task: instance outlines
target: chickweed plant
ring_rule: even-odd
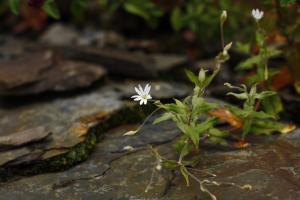
[[[264,12],[257,9],[253,9],[251,14],[256,24],[255,40],[256,42],[256,50],[258,51],[249,58],[239,64],[236,69],[239,70],[250,70],[256,68],[256,73],[253,75],[248,77],[245,82],[247,86],[257,83],[261,87],[268,90],[273,90],[272,85],[272,78],[278,71],[274,69],[269,68],[268,61],[272,58],[282,54],[282,52],[274,47],[270,46],[267,46],[266,42],[267,38],[267,33],[262,27],[260,22],[263,18]],[[274,116],[274,117],[278,118],[278,114],[283,111],[283,107],[280,98],[278,94],[274,93],[274,94],[258,101],[261,102],[263,107],[263,110],[269,114]],[[250,49],[250,44],[246,44],[238,43],[238,49],[243,52],[247,54],[251,54]]]
[[[293,125],[288,125],[278,122],[274,116],[263,111],[257,111],[258,107],[257,106],[257,102],[265,99],[272,96],[276,95],[276,92],[272,91],[265,91],[258,93],[257,90],[257,85],[253,84],[249,92],[245,84],[240,85],[242,86],[233,86],[228,83],[224,84],[230,88],[237,90],[239,93],[230,92],[226,95],[231,95],[239,99],[244,101],[243,107],[239,108],[235,106],[227,105],[226,107],[236,116],[243,121],[242,132],[242,137],[243,139],[250,133],[258,135],[263,135],[261,134],[269,135],[276,132],[286,133],[295,128]]]
[[[226,137],[230,136],[230,131],[226,131],[221,129],[216,126],[220,119],[210,114],[210,112],[224,107],[219,104],[208,101],[205,97],[205,90],[210,84],[219,72],[223,63],[227,61],[230,57],[228,52],[233,44],[231,42],[224,46],[223,27],[227,17],[226,11],[223,11],[220,17],[222,51],[215,57],[215,63],[214,70],[210,73],[202,68],[197,75],[186,69],[187,76],[194,85],[193,93],[182,100],[174,99],[174,103],[169,103],[165,104],[156,100],[152,100],[150,93],[151,87],[148,83],[144,89],[140,85],[134,89],[138,94],[131,97],[136,101],[139,101],[141,106],[149,101],[153,102],[158,107],[155,111],[147,117],[143,124],[137,130],[128,132],[123,135],[133,135],[137,133],[152,114],[159,110],[166,111],[152,123],[156,124],[168,120],[173,120],[182,133],[178,141],[175,146],[175,150],[178,156],[176,160],[169,159],[159,154],[157,150],[151,147],[151,149],[156,158],[155,166],[151,177],[150,182],[146,188],[146,193],[152,185],[154,174],[164,168],[172,170],[178,170],[182,175],[188,186],[191,178],[198,183],[201,191],[206,193],[214,200],[218,198],[208,190],[207,185],[216,185],[214,186],[227,185],[234,186],[243,189],[251,189],[251,185],[240,186],[233,183],[221,183],[208,179],[200,180],[193,172],[198,169],[192,168],[197,165],[199,160],[199,148],[203,141],[210,141],[215,142],[226,141]],[[277,122],[274,116],[263,111],[257,111],[257,102],[276,95],[276,92],[268,91],[257,92],[257,85],[259,80],[268,78],[266,62],[270,51],[266,48],[259,58],[263,60],[259,61],[259,65],[263,70],[259,69],[261,79],[257,79],[248,92],[247,85],[233,86],[228,83],[224,84],[231,89],[236,89],[238,93],[229,92],[228,95],[232,95],[239,99],[243,100],[245,105],[241,108],[231,105],[224,106],[232,113],[242,120],[243,124],[241,132],[242,134],[242,139],[250,133],[269,134],[283,130],[284,125]],[[261,19],[263,15],[260,10],[255,10],[252,15],[257,21]],[[213,177],[217,175],[205,172]]]

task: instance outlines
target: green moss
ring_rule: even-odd
[[[70,168],[71,167],[88,159],[93,150],[97,143],[108,130],[114,127],[129,123],[133,123],[138,122],[145,118],[145,116],[152,112],[154,108],[153,106],[147,106],[142,109],[140,107],[129,104],[123,108],[117,111],[102,121],[101,121],[94,127],[89,130],[85,141],[71,148],[71,150],[66,153],[46,160],[36,161],[28,164],[24,164],[16,166],[9,166],[4,168],[0,168],[0,181],[5,181],[15,176],[26,176],[49,172],[53,172],[62,171]]]

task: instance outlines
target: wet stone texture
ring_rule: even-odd
[[[94,200],[185,200],[210,199],[207,195],[201,192],[196,182],[191,181],[191,187],[186,187],[183,179],[178,173],[165,170],[155,175],[151,189],[145,194],[145,189],[151,177],[155,160],[148,148],[150,144],[155,146],[164,157],[174,158],[173,146],[180,132],[172,122],[166,122],[153,126],[150,120],[136,136],[122,136],[125,132],[136,129],[139,124],[130,124],[127,119],[139,114],[137,107],[128,107],[128,101],[134,93],[133,87],[139,83],[143,86],[148,83],[152,84],[153,99],[166,100],[184,97],[192,90],[184,85],[162,81],[142,81],[132,80],[104,81],[97,85],[93,84],[103,78],[122,77],[140,79],[155,79],[161,75],[165,76],[177,74],[187,62],[186,58],[172,55],[148,55],[104,48],[78,48],[70,47],[61,49],[33,47],[27,48],[27,43],[13,40],[0,40],[0,95],[11,97],[0,98],[0,179],[6,181],[0,183],[0,200],[29,199]],[[280,200],[284,199],[300,200],[300,129],[290,134],[279,136],[250,138],[251,146],[244,149],[235,150],[208,147],[201,149],[201,158],[197,169],[202,171],[193,171],[199,179],[206,179],[223,183],[248,184],[253,187],[250,191],[231,186],[207,186],[212,193],[222,200]],[[51,44],[61,45],[65,42],[70,45],[79,40],[77,35],[73,35],[71,40],[51,41],[51,34],[63,31],[59,26],[41,40]],[[220,80],[228,80],[226,70]],[[209,65],[210,61],[206,61],[198,66]],[[213,173],[217,177],[212,177],[203,172]],[[54,93],[73,90],[72,93]],[[83,92],[77,88],[86,88]]]
[[[18,199],[26,196],[29,199],[39,199],[43,198],[52,199],[109,199],[113,200],[130,199],[151,199],[177,200],[211,199],[200,191],[196,182],[191,181],[191,187],[186,187],[181,176],[176,173],[172,174],[164,170],[155,176],[152,188],[148,193],[143,192],[150,179],[155,160],[147,148],[147,144],[152,144],[159,150],[162,155],[173,158],[172,145],[180,133],[172,122],[167,122],[153,126],[150,121],[138,135],[123,137],[123,133],[134,128],[134,126],[124,126],[111,130],[105,134],[105,138],[98,143],[94,152],[87,161],[68,170],[63,172],[39,175],[12,180],[1,185],[0,190],[1,194],[0,199]],[[213,178],[204,173],[194,172],[199,179],[207,179],[225,183],[231,182],[242,185],[249,184],[254,188],[250,191],[230,186],[206,186],[221,200],[243,200],[247,199],[258,200],[291,199],[295,200],[300,199],[300,137],[299,130],[288,135],[263,138],[254,138],[250,147],[242,150],[221,151],[214,149],[202,149],[202,155],[200,163],[197,168],[218,175]],[[129,145],[136,150],[130,151],[123,150]]]
[[[50,49],[21,54],[14,59],[6,62],[0,63],[0,95],[7,95],[11,96],[16,95],[23,95],[36,94],[48,91],[66,91],[89,86],[96,81],[101,80],[105,76],[106,72],[101,66],[82,62],[77,62],[64,58]]]
[[[40,173],[44,171],[55,171],[64,169],[88,158],[95,143],[95,135],[103,134],[104,130],[111,128],[117,125],[123,124],[132,119],[137,120],[143,116],[134,116],[141,110],[133,107],[138,104],[127,104],[130,97],[126,95],[129,90],[120,90],[118,86],[128,84],[125,82],[111,82],[111,83],[89,91],[75,93],[67,95],[62,95],[58,97],[49,95],[41,96],[37,99],[35,97],[19,98],[5,98],[0,101],[0,171],[0,175],[9,177],[22,174],[33,174]],[[165,94],[157,93],[156,99],[169,99],[173,97],[181,98],[188,93],[188,88],[181,85],[177,88],[171,88],[170,83],[156,81],[154,85],[158,87],[165,87],[169,88],[169,93]],[[22,172],[25,164],[27,166],[26,172]],[[133,86],[129,84],[130,89],[134,91]],[[43,170],[40,169],[42,164],[44,164]],[[55,169],[47,169],[52,167]]]

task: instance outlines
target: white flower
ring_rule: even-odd
[[[157,171],[161,171],[162,167],[161,164],[157,164],[159,165],[155,165],[157,166],[155,167]]]
[[[260,9],[253,9],[252,11],[252,15],[255,19],[257,21],[259,20],[263,17],[264,13],[265,12],[258,10]]]
[[[138,85],[138,89],[136,86],[135,89],[136,92],[138,94],[133,96],[130,98],[134,98],[134,101],[140,101],[140,105],[144,104],[146,105],[148,100],[153,98],[151,96],[149,93],[151,89],[151,86],[148,84],[147,84],[144,89],[140,86],[142,85]]]

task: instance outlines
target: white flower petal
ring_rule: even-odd
[[[141,101],[142,98],[138,97],[139,98],[135,98],[134,101]]]
[[[143,96],[144,95],[144,91],[141,85],[139,84],[138,86],[141,93],[140,95]]]
[[[131,98],[137,98],[141,96],[139,95],[135,95],[131,96]]]
[[[135,86],[135,90],[138,95],[142,96],[142,91],[141,91],[136,87]]]
[[[253,17],[254,18],[256,18],[254,19],[258,21],[259,20],[263,17],[264,13],[265,12],[258,10],[260,9],[253,9],[251,13]]]
[[[149,93],[151,89],[151,87],[148,83],[145,87],[144,93],[146,94],[150,94]]]
[[[147,99],[144,99],[142,100],[145,106],[147,103]]]

